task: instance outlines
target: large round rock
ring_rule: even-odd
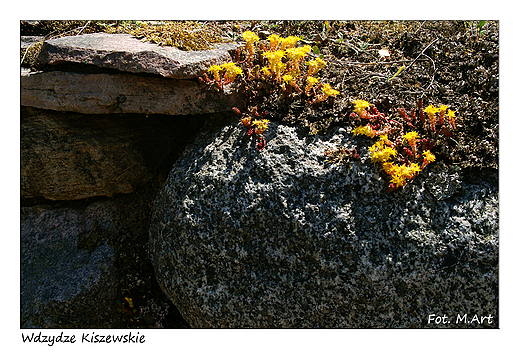
[[[431,165],[403,189],[389,194],[375,166],[369,160],[367,148],[372,142],[338,129],[325,136],[309,136],[294,127],[272,124],[267,135],[267,149],[258,152],[241,126],[227,126],[214,133],[203,134],[178,160],[156,200],[150,233],[152,259],[160,285],[192,327],[385,327],[498,327],[498,182],[495,174],[475,177],[439,163]],[[327,163],[324,154],[327,149],[341,145],[356,148],[362,158],[345,166]]]

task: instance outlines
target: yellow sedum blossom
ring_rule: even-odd
[[[412,163],[409,165],[396,165],[386,161],[383,165],[383,169],[391,178],[390,182],[394,184],[396,188],[404,186],[407,180],[409,180],[416,176],[417,173],[421,171],[421,169],[418,164]]]
[[[220,80],[220,76],[219,72],[223,70],[223,68],[219,65],[212,65],[208,70],[209,73],[212,73],[215,81],[219,81]]]
[[[266,52],[262,55],[265,57],[269,60],[270,63],[273,63],[280,62],[283,57],[285,56],[285,52],[282,50],[275,50],[277,51],[270,52]]]
[[[259,37],[251,31],[247,31],[242,34],[243,39],[246,41],[246,50],[248,54],[248,58],[249,58],[253,57],[255,49],[254,48],[254,43],[259,41]]]
[[[360,116],[361,116],[366,108],[370,107],[370,103],[364,100],[358,99],[353,101],[354,105],[354,112]]]
[[[300,38],[296,36],[290,36],[286,38],[284,38],[282,39],[280,49],[283,50],[290,48],[293,48],[298,41],[300,41]]]
[[[417,163],[412,163],[408,166],[404,165],[401,166],[402,170],[402,174],[405,178],[409,180],[416,176],[416,174],[420,172],[422,170],[421,169]]]
[[[263,56],[267,58],[269,62],[269,71],[270,69],[272,76],[273,74],[277,77],[280,77],[281,74],[285,68],[285,64],[281,61],[284,56],[285,56],[285,52],[282,50],[277,50],[272,52],[270,51],[263,53]]]
[[[287,70],[293,74],[299,76],[300,74],[300,62],[302,62],[308,52],[312,50],[308,44],[304,46],[295,48],[290,48],[285,50],[286,56],[288,60],[287,65]]]
[[[276,50],[278,47],[278,46],[282,40],[282,39],[279,35],[275,34],[271,34],[267,39],[269,40],[270,44],[270,49],[268,50],[272,51]]]
[[[433,116],[438,112],[441,110],[438,108],[437,108],[431,104],[426,108],[424,110],[430,118],[431,120],[431,116]]]
[[[418,133],[415,131],[411,131],[402,136],[403,140],[403,141],[407,141],[412,148],[414,158],[417,153],[416,139],[418,138]]]
[[[320,87],[322,88],[322,93],[315,98],[311,103],[312,104],[322,102],[326,100],[331,96],[335,96],[339,94],[339,91],[333,89],[330,85],[331,84],[324,84]]]
[[[253,124],[255,127],[255,133],[260,134],[262,133],[268,128],[269,120],[265,119],[260,119],[262,120],[256,120],[252,122],[252,126]]]
[[[309,93],[313,86],[317,84],[318,83],[318,79],[312,76],[308,76],[306,80],[306,84],[305,91],[307,93]]]
[[[242,35],[243,39],[247,42],[245,43],[252,43],[257,42],[259,41],[259,37],[254,33],[250,31],[245,31]]]
[[[435,155],[433,154],[428,150],[426,150],[423,154],[424,160],[430,163],[434,161],[435,161]]]
[[[364,135],[369,137],[372,138],[376,135],[376,132],[369,126],[358,126],[351,132],[355,135]]]
[[[326,62],[320,58],[319,57],[315,59],[308,62],[307,63],[307,64],[309,67],[307,75],[309,76],[313,76],[315,74],[324,67],[326,66]]]
[[[221,65],[223,69],[227,70],[226,71],[224,75],[224,79],[228,82],[232,82],[236,79],[237,75],[243,75],[242,69],[238,67],[235,63],[231,62],[229,63],[225,63]]]
[[[402,187],[406,183],[406,179],[403,176],[403,175],[398,172],[397,172],[392,175],[391,180],[390,182],[394,184],[397,187]]]
[[[295,85],[296,83],[295,78],[297,78],[293,75],[289,74],[286,74],[282,76],[282,78],[283,82],[288,84],[291,85]]]
[[[429,164],[434,161],[435,161],[435,157],[429,150],[425,150],[427,151],[423,152],[423,160],[422,169],[423,169]]]
[[[294,76],[293,76],[289,74],[286,74],[282,76],[282,80],[285,82],[290,82],[294,80]]]
[[[330,84],[325,83],[327,84],[323,84],[322,89],[322,91],[325,95],[327,97],[331,96],[335,96],[339,94],[339,91],[333,89],[330,85]]]
[[[436,128],[435,123],[436,125],[436,116],[435,114],[440,111],[440,109],[430,104],[425,110],[423,111],[427,113],[430,123],[432,131],[434,131],[435,133]]]
[[[397,152],[395,148],[385,146],[385,140],[381,139],[369,148],[371,158],[372,162],[377,163],[383,163],[387,162],[391,158],[396,156]]]
[[[451,125],[454,130],[456,130],[455,117],[455,112],[451,110],[448,110],[448,118]]]
[[[409,132],[404,135],[403,136],[403,140],[405,140],[409,142],[409,144],[411,144],[417,139],[418,135],[419,134],[415,131],[410,131],[412,132]]]
[[[261,72],[264,78],[265,78],[271,75],[271,72],[269,68],[265,66],[261,68]]]
[[[292,48],[286,49],[287,58],[290,60],[299,61],[303,60],[306,54],[312,50],[310,46],[306,45],[301,47],[296,48]]]
[[[449,110],[448,113],[448,117],[451,119],[455,118],[455,112],[451,110]]]

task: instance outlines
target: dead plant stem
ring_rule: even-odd
[[[408,69],[420,58],[429,47],[435,43],[438,39],[435,39],[423,49],[419,55],[412,61],[412,63],[402,70],[401,73],[405,72]]]

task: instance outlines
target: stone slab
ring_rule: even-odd
[[[21,82],[21,105],[38,108],[59,111],[67,111],[90,114],[130,113],[151,114],[184,115],[204,114],[231,110],[233,106],[241,106],[237,95],[231,92],[228,87],[224,93],[210,90],[204,84],[194,81],[169,79],[157,76],[145,76],[126,73],[109,74],[105,73],[82,73],[57,71],[41,72],[32,72],[22,71]]]
[[[173,120],[168,116],[154,116],[147,119],[142,115],[92,115],[35,110],[30,113],[22,113],[20,132],[21,136],[20,146],[21,164],[20,170],[22,199],[74,200],[131,193],[152,180],[159,169],[164,165],[173,163],[172,153],[177,154],[184,149],[188,139],[193,136],[204,122],[204,117],[179,117]]]
[[[139,73],[148,73],[157,74],[165,77],[179,79],[193,79],[203,74],[211,65],[231,61],[231,52],[240,46],[234,43],[223,43],[216,45],[215,49],[200,51],[183,51],[174,47],[160,46],[150,42],[144,42],[129,34],[94,33],[75,36],[70,36],[44,41],[38,60],[43,63],[54,65],[69,62],[95,65],[100,67],[111,68],[126,72]]]

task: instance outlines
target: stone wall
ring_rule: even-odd
[[[231,88],[220,94],[209,90],[195,79],[211,65],[230,60],[236,44],[223,44],[212,50],[188,53],[143,42],[129,35],[95,34],[48,40],[43,44],[37,71],[21,68],[21,303],[22,328],[233,327],[428,328],[428,314],[493,316],[492,323],[477,326],[498,328],[498,178],[496,170],[476,172],[438,163],[430,166],[403,188],[387,194],[385,183],[368,157],[368,142],[339,127],[325,135],[311,136],[296,127],[272,122],[266,134],[267,148],[257,152],[246,132],[230,114],[231,108],[242,104]],[[345,166],[326,163],[325,150],[341,146],[357,149],[361,159]],[[474,327],[470,323],[444,327]]]
[[[148,245],[148,229],[152,203],[174,162],[202,127],[238,105],[237,96],[230,93],[220,94],[209,90],[195,78],[212,64],[230,60],[230,53],[238,46],[224,43],[213,50],[191,53],[143,42],[129,35],[112,35],[99,33],[47,40],[38,56],[40,72],[23,67],[21,74],[21,245],[21,327],[26,328],[114,328],[137,327],[185,327],[189,326],[157,285],[149,258]],[[31,40],[25,36],[22,46]]]

